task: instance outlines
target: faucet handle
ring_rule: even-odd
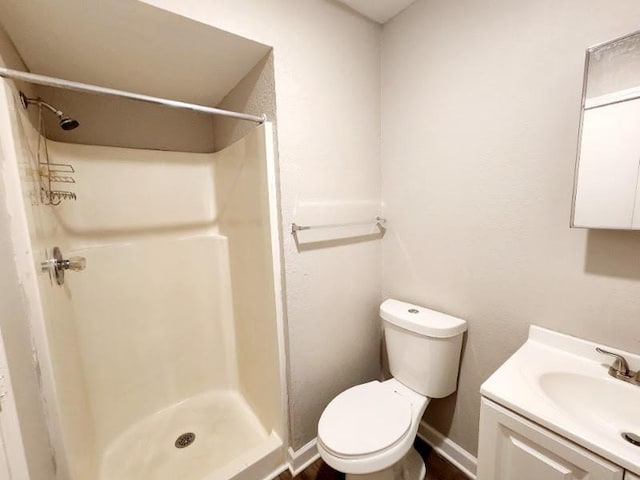
[[[596,351],[599,353],[611,356],[616,359],[613,366],[610,367],[609,372],[612,376],[617,377],[631,377],[631,375],[628,363],[625,358],[621,355],[596,347]]]
[[[73,271],[80,271],[85,269],[86,267],[86,257],[75,256],[68,259],[65,268],[67,268]]]

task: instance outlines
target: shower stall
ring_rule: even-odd
[[[82,127],[83,118],[70,119],[55,106],[20,93],[12,82],[0,80],[0,140],[11,155],[24,200],[13,213],[26,221],[33,264],[22,272],[33,284],[33,334],[59,480],[253,480],[266,477],[283,466],[286,437],[286,400],[277,205],[272,124],[263,121],[237,142],[216,153],[193,153],[66,143],[47,139],[42,116],[56,114],[61,128]]]

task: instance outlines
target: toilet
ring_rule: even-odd
[[[382,382],[374,381],[352,387],[336,396],[323,411],[318,426],[318,450],[324,461],[333,468],[346,474],[346,480],[424,480],[427,471],[422,458],[412,446],[422,417],[431,398],[441,398],[452,394],[456,389],[463,335],[468,326],[464,320],[425,308],[389,298],[380,307],[390,371],[393,378]]]

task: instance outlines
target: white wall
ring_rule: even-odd
[[[225,110],[248,113],[256,115],[266,115],[270,122],[277,123],[274,62],[273,50],[262,59],[253,68],[223,99],[216,107]],[[219,116],[213,116],[213,137],[216,151],[222,150],[255,129],[254,122],[240,121],[229,117]]]
[[[207,153],[213,151],[214,145],[212,133],[212,116],[114,97],[95,95],[47,87],[37,87],[37,93],[44,100],[80,122],[80,128],[69,131],[62,130],[55,115],[49,114],[45,117],[47,137],[56,141],[82,144],[188,152]]]
[[[317,420],[329,400],[345,387],[377,377],[379,370],[379,324],[377,310],[380,299],[380,241],[345,244],[299,252],[289,232],[298,204],[305,201],[334,202],[325,209],[349,210],[349,205],[364,202],[379,204],[380,192],[379,147],[380,124],[379,105],[379,43],[380,27],[333,3],[322,0],[297,1],[287,0],[227,0],[197,1],[146,0],[147,2],[274,47],[275,78],[278,114],[278,139],[288,319],[290,414],[291,443],[295,450],[316,436]]]
[[[2,129],[2,140],[6,155],[4,168],[8,171],[15,169],[15,176],[6,179],[5,184],[11,186],[13,195],[7,199],[16,204],[9,210],[15,219],[24,218],[25,224],[12,223],[13,245],[20,245],[15,262],[18,267],[19,282],[23,284],[22,291],[28,314],[15,319],[32,329],[33,355],[38,357],[38,365],[29,365],[38,377],[39,389],[37,397],[44,398],[44,413],[49,419],[49,433],[57,461],[55,467],[64,479],[67,464],[63,460],[67,453],[82,460],[72,466],[72,471],[82,477],[95,477],[97,467],[94,452],[95,432],[91,421],[79,345],[69,296],[55,289],[49,276],[37,267],[49,257],[52,246],[57,245],[68,252],[69,239],[58,223],[53,208],[44,206],[41,200],[38,158],[38,132],[29,121],[20,103],[17,90],[10,89],[6,96],[6,104],[0,105],[0,111],[8,112],[8,120]],[[25,450],[31,454],[39,452],[26,445]],[[66,433],[64,444],[60,441],[62,432]],[[50,446],[46,453],[50,458],[53,453]],[[53,474],[49,473],[42,478],[53,478]],[[56,390],[56,384],[65,387]],[[13,349],[16,343],[8,342]],[[22,204],[17,203],[21,195]],[[43,311],[49,314],[44,318]],[[50,367],[55,364],[55,371]]]
[[[471,452],[476,452],[480,385],[526,338],[528,324],[533,323],[635,352],[640,346],[640,235],[630,232],[571,230],[569,226],[585,49],[589,46],[638,29],[640,4],[633,0],[543,0],[524,2],[505,0],[472,1],[420,0],[384,27],[382,54],[382,162],[383,198],[390,228],[384,241],[383,294],[411,301],[468,319],[469,329],[457,397],[430,403],[426,417],[432,425]]]
[[[275,125],[277,121],[276,104],[276,86],[275,73],[273,69],[273,51],[270,51],[224,97],[216,107],[225,110],[248,113],[255,115],[265,115]],[[255,123],[238,120],[233,118],[213,115],[213,135],[216,151],[221,150],[243,137],[255,128]]]
[[[11,376],[13,394],[19,417],[22,441],[24,445],[28,469],[33,480],[52,478],[54,469],[45,416],[43,411],[35,358],[33,352],[32,333],[28,319],[31,313],[21,285],[16,266],[16,258],[22,256],[13,250],[12,235],[12,223],[15,219],[16,213],[8,211],[11,192],[6,191],[4,182],[0,182],[0,264],[4,265],[0,272],[0,329],[5,342],[6,355]],[[20,117],[28,126],[29,119],[13,109],[4,112],[0,129],[0,173],[4,180],[12,175],[6,162],[14,162],[15,155],[11,147],[12,133],[6,126],[5,121],[10,122]],[[0,28],[0,65],[20,69],[25,67],[11,42],[4,32]],[[6,81],[0,91],[0,95],[5,96],[5,90],[15,97],[16,85],[11,82]],[[4,438],[14,443],[8,448],[15,449],[16,438]],[[29,86],[20,84],[20,88],[30,92]],[[0,104],[4,105],[4,99]]]

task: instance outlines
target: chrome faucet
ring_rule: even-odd
[[[615,358],[614,364],[608,370],[609,375],[617,379],[636,385],[640,385],[640,371],[636,372],[631,370],[627,361],[623,356],[600,348],[601,347],[596,347],[596,351],[599,353],[611,356]]]
[[[64,284],[64,274],[66,270],[79,271],[86,269],[86,259],[83,257],[72,257],[68,259],[64,259],[60,248],[56,246],[52,251],[52,258],[41,263],[42,272],[48,272],[59,286]]]

